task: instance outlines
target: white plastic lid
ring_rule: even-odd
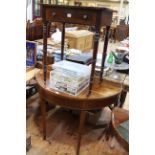
[[[90,66],[85,65],[69,61],[63,60],[58,62],[57,62],[52,65],[53,69],[57,69],[58,68],[59,69],[66,70],[77,73],[78,74],[90,74],[91,69]]]

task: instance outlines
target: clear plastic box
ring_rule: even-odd
[[[56,62],[56,63],[52,65],[52,67],[54,70],[57,69],[57,71],[62,71],[67,74],[69,73],[71,76],[80,76],[84,74],[85,75],[90,75],[91,70],[90,66],[82,65],[84,64],[80,64],[73,62],[64,60],[62,61]]]
[[[81,92],[87,87],[88,87],[90,79],[90,74],[91,70],[90,66],[88,66],[64,60],[56,63],[52,66],[53,70],[50,73],[50,86],[51,88],[68,94],[73,95],[77,95]]]

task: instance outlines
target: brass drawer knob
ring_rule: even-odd
[[[83,15],[83,19],[85,19],[85,21],[88,17],[88,15]]]
[[[56,16],[56,13],[54,12],[52,12],[52,16]]]

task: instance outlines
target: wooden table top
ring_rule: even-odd
[[[115,72],[109,75],[104,76],[104,80],[105,79],[109,81],[113,81],[111,82],[117,83],[124,84],[122,85],[126,88],[129,88],[129,75],[123,73]]]
[[[41,71],[36,75],[36,79],[40,88],[40,96],[46,100],[58,102],[56,103],[61,106],[66,105],[67,107],[74,106],[76,106],[72,108],[92,109],[91,108],[103,107],[117,99],[121,91],[121,87],[120,84],[115,83],[105,80],[102,81],[104,82],[99,83],[99,79],[95,81],[94,81],[92,90],[90,96],[87,96],[88,90],[88,88],[77,96],[75,96],[60,92],[56,90],[50,88],[49,74],[48,73],[47,78],[46,85],[44,85],[43,76],[43,72]]]
[[[44,4],[42,5],[44,14],[43,15],[43,21],[62,22],[74,24],[78,24],[95,26],[97,23],[95,22],[101,22],[100,25],[111,25],[112,19],[113,10],[103,7],[91,7],[77,6],[59,5],[54,5]],[[77,13],[78,11],[78,15]]]
[[[46,86],[44,86],[43,75],[42,70],[41,73],[40,71],[38,75],[37,73],[37,78],[39,81],[40,86],[41,86],[45,89],[49,90],[53,93],[62,94],[60,95],[70,97],[82,99],[87,98],[92,98],[90,99],[101,97],[107,97],[111,95],[117,94],[120,90],[120,85],[109,81],[105,80],[100,84],[99,85],[99,81],[96,80],[93,86],[92,92],[90,96],[88,97],[86,97],[86,94],[87,90],[84,91],[77,96],[69,95],[65,93],[61,92],[60,93],[56,90],[54,90],[51,88],[49,88],[50,83],[49,76],[47,78]]]

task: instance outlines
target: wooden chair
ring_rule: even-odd
[[[30,21],[27,21],[26,26],[26,40],[35,41],[33,40],[42,39],[43,37],[43,23],[41,18],[36,18],[31,24]],[[48,37],[50,34],[50,26],[49,24],[48,31]]]
[[[117,25],[117,27],[115,29],[114,36],[115,40],[120,41],[121,41],[128,37],[129,35],[129,25]]]
[[[110,143],[110,147],[113,148],[115,147],[115,144],[113,143],[114,137],[115,137],[119,144],[127,151],[129,151],[129,111],[121,108],[116,107],[112,109],[111,116],[111,120],[108,128],[103,131],[102,135],[104,134],[107,142],[108,140]]]

